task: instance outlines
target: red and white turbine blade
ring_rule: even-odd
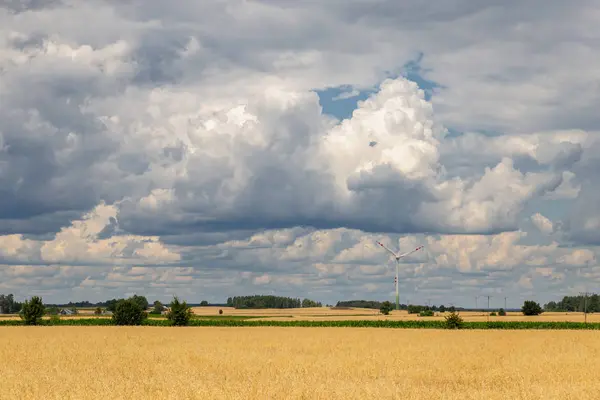
[[[403,257],[413,253],[423,248],[424,248],[424,246],[420,246],[415,249],[409,252],[399,255],[398,257]]]
[[[380,242],[378,240],[377,242],[378,244],[393,255],[395,257],[397,257],[396,253],[392,251],[392,250],[388,248]]]

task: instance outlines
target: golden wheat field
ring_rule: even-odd
[[[271,327],[242,328],[78,327],[55,327],[0,327],[1,399],[329,399],[597,399],[600,388],[597,372],[600,368],[600,341],[596,331],[461,331],[366,328],[293,328]]]
[[[334,309],[325,307],[315,308],[281,309],[261,309],[253,310],[224,307],[212,307],[192,307],[194,314],[203,316],[218,315],[218,310],[223,309],[223,315],[246,316],[264,316],[266,320],[443,320],[448,313],[438,313],[432,317],[421,317],[416,314],[410,314],[405,310],[393,311],[387,316],[382,315],[379,310],[362,308],[340,309]],[[466,321],[522,321],[563,321],[584,322],[584,315],[580,312],[546,312],[536,316],[525,316],[520,312],[508,312],[506,316],[489,316],[484,312],[460,311],[461,317]],[[587,322],[600,322],[600,314],[587,314]]]
[[[390,315],[384,316],[378,310],[361,308],[341,309],[335,309],[326,307],[314,308],[280,309],[236,309],[232,307],[219,307],[210,306],[206,307],[191,307],[194,314],[200,316],[219,316],[218,310],[223,310],[223,316],[244,316],[261,317],[254,320],[274,320],[278,321],[299,320],[422,320],[443,320],[448,313],[437,313],[432,317],[421,317],[416,314],[410,314],[405,310],[391,311]],[[508,312],[506,316],[490,316],[484,312],[460,311],[460,316],[466,321],[559,321],[584,322],[584,315],[580,312],[546,312],[537,316],[525,316],[519,312]],[[61,316],[62,319],[94,317],[93,309],[79,309],[79,315],[71,316]],[[600,313],[587,315],[587,322],[600,322]],[[16,315],[1,315],[0,319],[21,319]],[[111,318],[106,316],[100,316],[97,318]],[[50,318],[46,315],[45,319]]]
[[[218,310],[223,310],[222,316],[241,316],[262,317],[254,320],[271,320],[278,321],[301,320],[312,320],[316,321],[325,320],[443,320],[448,313],[437,313],[432,317],[421,317],[417,314],[410,314],[405,310],[398,311],[394,310],[387,316],[381,314],[379,310],[362,308],[336,309],[326,307],[314,308],[280,309],[236,309],[232,307],[219,307],[210,306],[206,307],[192,307],[193,314],[200,316],[219,316]],[[519,312],[508,312],[506,316],[490,316],[484,312],[460,311],[460,316],[466,321],[559,321],[584,322],[584,315],[580,312],[546,312],[537,316],[525,316]],[[60,316],[61,319],[71,319],[96,317],[93,313],[94,309],[79,309],[79,315]],[[600,313],[587,315],[587,322],[600,322]],[[16,315],[0,315],[0,319],[21,319]],[[107,316],[99,316],[96,318],[111,318]],[[43,318],[48,319],[49,315]]]

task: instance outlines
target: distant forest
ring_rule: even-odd
[[[227,300],[226,305],[230,307],[234,307],[237,309],[253,309],[276,308],[284,309],[285,308],[295,308],[322,307],[322,303],[308,299],[300,300],[299,298],[281,297],[269,295],[255,295],[251,296],[243,296],[229,297]]]
[[[323,307],[322,303],[314,300],[268,295],[253,295],[251,296],[241,296],[229,297],[225,303],[216,304],[205,301],[198,303],[188,303],[189,306],[210,306],[233,307],[238,309],[293,308]],[[586,308],[588,313],[595,313],[600,312],[600,294],[590,294],[586,297],[581,295],[575,296],[564,296],[561,301],[551,301],[543,306],[544,311],[557,312],[583,312]],[[119,299],[113,299],[95,303],[87,301],[71,302],[64,304],[44,304],[48,307],[73,308],[93,308],[100,307],[112,311]],[[13,294],[0,294],[0,314],[14,314],[20,311],[23,303],[15,301]],[[380,309],[383,302],[370,300],[351,300],[347,301],[338,301],[335,308],[359,308]],[[440,305],[425,306],[421,305],[412,305],[400,304],[401,310],[407,310],[411,313],[417,313],[423,310],[430,309],[434,311],[469,310],[474,309]],[[140,305],[147,309],[150,305],[145,296],[132,296]],[[155,308],[160,302],[155,300],[154,304]]]
[[[565,312],[583,312],[586,308],[588,313],[593,313],[600,312],[600,296],[597,294],[591,294],[586,297],[581,295],[575,296],[564,296],[562,300],[558,302],[552,301],[544,305],[544,311]]]

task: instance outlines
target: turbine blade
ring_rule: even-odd
[[[409,252],[402,254],[401,254],[398,256],[399,258],[404,257],[417,251],[423,248],[424,248],[424,246],[420,246],[415,249]]]
[[[382,242],[377,241],[378,244],[393,255],[395,257],[397,257],[397,254],[387,247],[381,243]]]

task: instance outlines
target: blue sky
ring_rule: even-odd
[[[404,251],[422,245],[426,248],[402,265],[400,294],[411,301],[470,305],[475,295],[509,296],[511,308],[532,297],[543,303],[599,285],[598,253],[600,221],[600,120],[593,104],[599,104],[598,23],[593,2],[576,6],[555,0],[544,2],[542,13],[536,2],[501,10],[491,4],[463,1],[423,6],[421,2],[382,1],[374,8],[356,0],[347,4],[306,2],[283,8],[272,2],[179,2],[168,7],[156,0],[139,5],[100,0],[67,6],[63,1],[32,7],[0,6],[0,68],[4,76],[0,103],[0,293],[14,293],[18,299],[40,294],[48,302],[86,300],[97,301],[139,293],[166,302],[175,294],[188,301],[223,302],[229,296],[263,293],[314,299],[326,303],[355,299],[394,300],[393,271],[389,257],[374,244],[378,239]],[[411,83],[426,91],[422,99]]]

